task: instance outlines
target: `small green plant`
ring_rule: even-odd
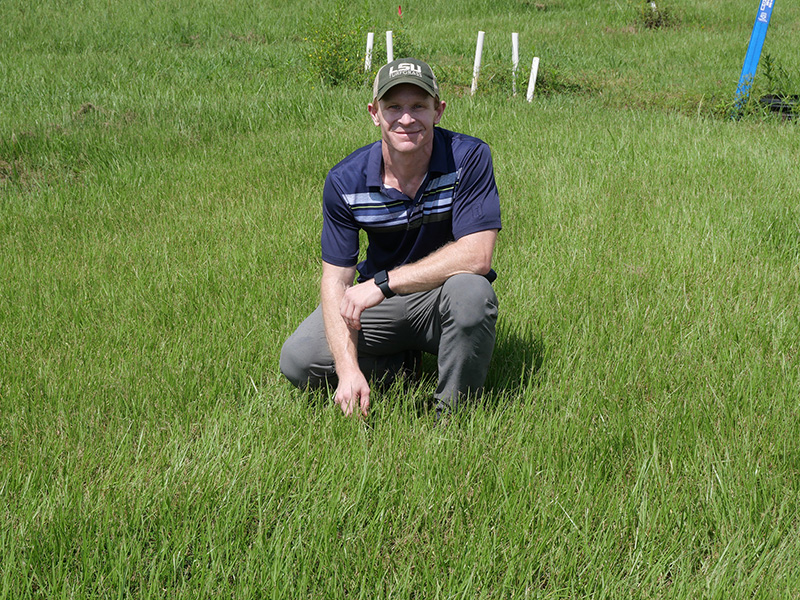
[[[763,107],[771,112],[780,114],[785,118],[796,117],[800,112],[800,97],[798,93],[800,89],[800,73],[794,75],[789,73],[783,65],[773,58],[770,54],[766,54],[764,58],[763,80],[765,81],[764,87],[765,95],[758,94],[759,102]]]
[[[798,92],[800,88],[800,73],[792,74],[777,60],[766,52],[761,62],[762,66],[756,77],[752,82],[747,99],[743,102],[731,101],[721,103],[715,112],[721,115],[735,118],[752,117],[767,119],[779,115],[787,119],[794,117],[799,113]]]
[[[332,13],[317,24],[309,26],[308,34],[304,39],[310,46],[307,56],[312,75],[329,85],[351,85],[360,83],[364,80],[363,69],[365,27],[362,19],[349,14],[343,2],[338,2]]]
[[[414,57],[426,60],[425,56],[407,31],[400,18],[396,17],[380,25],[371,24],[362,16],[354,16],[352,10],[348,10],[343,2],[338,2],[332,13],[319,23],[312,24],[307,27],[308,33],[304,40],[310,45],[307,57],[311,71],[314,77],[329,85],[355,85],[371,82],[381,65],[385,64],[386,50],[385,37],[376,33],[372,64],[369,72],[364,74],[364,56],[367,31],[379,32],[392,31],[393,51],[394,58]],[[362,15],[367,11],[361,11]]]
[[[391,28],[393,35],[393,41],[394,59],[412,57],[425,60],[421,50],[414,42],[411,36],[407,31],[399,18],[396,22],[388,23],[386,28]]]
[[[790,74],[785,67],[768,53],[766,53],[763,62],[763,74],[765,82],[764,91],[768,94],[772,94],[784,98],[800,93],[800,72],[795,74]]]
[[[658,29],[672,27],[678,25],[678,20],[671,9],[660,3],[658,4],[653,0],[644,0],[643,4],[641,5],[639,19],[642,26],[649,29]]]

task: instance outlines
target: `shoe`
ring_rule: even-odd
[[[451,408],[449,404],[442,400],[437,402],[435,409],[435,421],[437,425],[446,428],[453,414],[453,410]]]

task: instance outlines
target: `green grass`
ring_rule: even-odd
[[[0,597],[483,598],[792,598],[800,594],[800,344],[800,180],[798,123],[752,111],[737,122],[727,118],[756,9],[738,2],[665,2],[678,24],[654,31],[638,24],[639,2],[485,2],[404,4],[401,30],[441,74],[447,108],[442,125],[483,137],[492,147],[504,218],[495,261],[502,319],[486,397],[441,429],[421,407],[431,384],[376,393],[368,421],[344,419],[328,397],[302,395],[283,381],[276,368],[281,344],[318,301],[320,197],[324,175],[346,153],[377,138],[366,114],[367,84],[323,85],[310,71],[306,33],[330,16],[329,4],[25,2],[7,1],[0,30]],[[800,92],[796,46],[800,9],[784,1],[774,11],[765,49]],[[510,94],[510,32],[521,32],[521,65],[541,56],[543,84],[532,105]],[[485,70],[475,98],[468,95],[477,29],[486,30]],[[395,6],[368,5],[364,20],[375,32],[399,26]],[[761,75],[754,92],[771,88]]]

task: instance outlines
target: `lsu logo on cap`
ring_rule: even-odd
[[[401,63],[394,67],[390,67],[389,72],[389,77],[391,78],[402,75],[412,75],[422,77],[422,72],[421,66],[410,63]]]

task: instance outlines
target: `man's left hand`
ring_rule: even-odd
[[[342,300],[340,308],[340,312],[349,329],[360,330],[361,326],[360,318],[363,311],[381,303],[385,298],[380,288],[375,284],[372,279],[363,283],[355,285],[347,289]]]

